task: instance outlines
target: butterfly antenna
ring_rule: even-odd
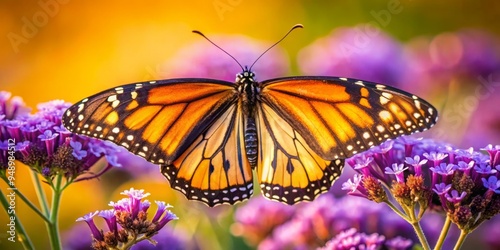
[[[303,28],[303,25],[301,24],[296,24],[279,40],[267,49],[254,61],[250,67],[250,71],[251,70],[255,63],[265,54],[271,49],[281,42],[283,40],[294,30],[298,28]]]
[[[244,70],[243,66],[238,62],[238,60],[226,51],[212,41],[201,32],[196,30],[193,30],[192,32],[201,36],[207,40],[209,42],[226,54],[230,57],[239,65],[242,70]]]

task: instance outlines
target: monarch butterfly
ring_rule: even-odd
[[[237,74],[235,83],[203,78],[185,78],[133,83],[106,90],[78,102],[67,110],[63,118],[63,125],[72,132],[111,141],[159,166],[173,188],[179,190],[189,199],[202,201],[209,206],[234,203],[248,199],[253,193],[253,170],[255,170],[264,197],[290,204],[305,200],[312,200],[321,193],[326,192],[340,175],[344,165],[344,159],[392,138],[428,129],[437,122],[437,111],[432,105],[416,96],[392,87],[360,80],[334,77],[308,76],[285,77],[257,82],[251,69],[253,65]],[[280,40],[268,50],[285,38],[292,30],[303,26],[297,24]]]

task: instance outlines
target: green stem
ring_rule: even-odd
[[[413,221],[415,222],[411,223],[412,227],[413,227],[422,246],[425,250],[429,250],[431,249],[422,229],[420,225],[419,221]]]
[[[34,249],[33,243],[32,243],[21,222],[18,217],[18,216],[13,215],[14,219],[16,231],[17,238],[21,244],[22,244],[24,249]],[[9,211],[9,203],[6,197],[2,191],[0,197],[0,203],[1,201],[2,205],[8,214],[11,214],[7,211]]]
[[[419,220],[415,214],[415,204],[410,205],[412,206],[407,207],[403,205],[402,206],[403,208],[407,208],[405,210],[407,214],[410,218],[410,223],[412,226],[422,246],[425,250],[430,250],[430,246],[420,225]]]
[[[442,248],[442,244],[443,245],[447,235],[450,227],[451,225],[451,221],[449,217],[447,216],[442,230],[434,248],[434,250],[438,250]]]
[[[35,187],[35,191],[38,198],[39,202],[42,212],[45,216],[47,218],[49,217],[49,213],[48,202],[39,178],[37,173],[34,171],[30,171],[32,175],[32,179]]]
[[[385,201],[386,204],[396,213],[401,217],[407,221],[407,222],[411,223],[411,222],[408,217],[409,216],[407,216],[396,207],[393,203],[389,201]]]
[[[50,214],[50,222],[47,226],[51,245],[51,249],[58,250],[62,249],[59,232],[58,223],[58,215],[59,209],[62,193],[61,187],[63,176],[60,174],[56,176],[53,188],[53,193],[51,209]]]
[[[459,250],[461,247],[463,243],[468,235],[468,232],[467,232],[463,230],[462,230],[458,240],[457,241],[455,245],[454,250]]]

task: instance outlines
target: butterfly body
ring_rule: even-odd
[[[64,126],[73,132],[111,141],[148,160],[161,166],[161,170],[172,186],[190,199],[199,200],[210,206],[235,203],[249,198],[253,193],[253,169],[257,172],[258,181],[265,197],[290,204],[305,200],[312,200],[318,195],[327,191],[342,171],[344,159],[390,139],[430,128],[437,121],[437,111],[427,102],[409,93],[387,86],[354,79],[308,76],[280,78],[257,82],[253,72],[245,68],[237,77],[235,83],[210,79],[196,78],[173,79],[130,84],[104,91],[81,101],[69,108],[63,119]]]

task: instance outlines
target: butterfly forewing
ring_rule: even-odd
[[[83,100],[68,109],[63,120],[64,126],[69,130],[76,133],[111,141],[126,148],[133,153],[141,156],[151,162],[158,164],[169,164],[183,153],[201,133],[205,130],[232,105],[236,102],[237,92],[232,84],[220,81],[201,79],[175,79],[171,80],[145,82],[126,85],[107,90]]]
[[[322,158],[326,160],[343,159],[393,138],[425,130],[434,125],[437,119],[437,111],[425,101],[409,93],[387,86],[354,79],[327,77],[290,77],[270,80],[262,82],[261,100],[275,111],[288,124],[302,135],[309,146]]]

